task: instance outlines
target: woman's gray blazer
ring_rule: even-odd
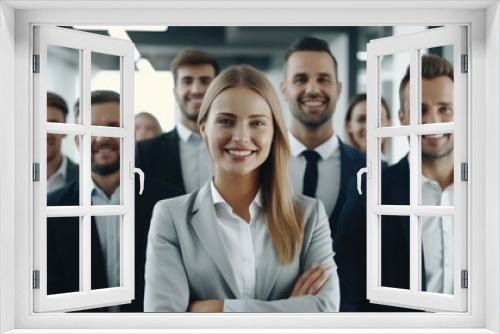
[[[238,290],[236,281],[225,246],[223,238],[218,226],[210,188],[210,181],[197,192],[158,202],[154,208],[148,240],[145,274],[145,287],[144,308],[145,312],[186,312],[191,300],[216,299],[220,300],[239,299],[245,312],[336,312],[339,308],[339,286],[328,219],[321,201],[300,195],[295,195],[295,199],[302,208],[304,217],[302,246],[299,254],[290,264],[282,265],[270,242],[266,243],[269,256],[256,260],[265,262],[265,270],[257,273],[256,288],[256,299],[244,299]],[[317,294],[288,298],[296,281],[305,270],[315,264],[323,264],[331,267],[331,275]]]

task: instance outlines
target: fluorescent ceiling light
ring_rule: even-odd
[[[74,29],[81,30],[95,31],[94,30],[100,31],[104,31],[109,30],[113,28],[119,28],[123,29],[127,31],[134,31],[157,32],[163,32],[167,30],[169,26],[110,26],[112,25],[104,26],[93,26],[90,25],[86,26],[73,26]]]

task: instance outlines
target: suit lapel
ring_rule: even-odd
[[[330,217],[330,223],[331,231],[332,235],[336,235],[336,223],[344,202],[345,202],[346,190],[349,176],[351,176],[350,174],[355,167],[346,150],[345,146],[342,141],[338,138],[340,153],[341,165],[340,184],[340,188],[337,200],[333,211]]]
[[[397,169],[395,175],[395,182],[391,183],[391,185],[394,189],[394,199],[398,205],[409,205],[410,201],[410,178],[409,171],[408,154],[399,161],[395,167]],[[407,224],[402,223],[401,226],[403,230],[403,235],[406,245],[407,243],[409,250],[410,240],[410,228],[409,223]],[[426,285],[425,266],[424,255],[422,251],[422,259],[421,263],[422,269],[421,275],[422,283],[422,290],[426,292]],[[408,260],[409,263],[409,257]]]
[[[197,195],[192,209],[188,214],[187,220],[192,226],[206,252],[215,264],[226,283],[232,292],[235,298],[241,298],[229,257],[225,245],[224,240],[219,229],[216,225],[218,223],[210,191],[210,181],[202,187]]]

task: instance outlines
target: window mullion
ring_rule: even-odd
[[[418,49],[412,49],[410,56],[410,128],[415,129],[419,122],[420,104],[420,79],[420,59]],[[419,189],[420,171],[418,167],[420,159],[419,156],[419,139],[417,134],[413,130],[410,136],[410,150],[409,154],[410,164],[410,207],[413,212],[418,207],[419,199]],[[410,216],[410,290],[414,292],[418,291],[419,283],[419,248],[418,217],[412,213]]]
[[[91,202],[91,135],[89,130],[91,122],[91,52],[88,48],[84,48],[82,54],[82,70],[81,85],[82,89],[81,93],[80,114],[82,118],[82,124],[85,131],[83,138],[81,148],[81,170],[82,178],[80,179],[81,187],[82,202],[85,213],[81,221],[80,248],[80,279],[82,282],[82,291],[87,292],[91,291],[91,214],[90,210]]]

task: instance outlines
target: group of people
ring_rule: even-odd
[[[174,94],[181,113],[179,121],[172,131],[136,143],[136,166],[145,172],[144,194],[135,198],[135,300],[130,304],[99,310],[165,312],[324,312],[377,310],[366,299],[366,199],[355,192],[355,174],[367,164],[364,153],[344,143],[334,132],[332,119],[342,87],[337,74],[337,62],[326,41],[305,36],[291,44],[286,54],[281,91],[292,117],[287,130],[277,92],[263,73],[248,65],[230,66],[221,72],[216,59],[201,51],[189,50],[180,53],[170,64],[174,79]],[[73,292],[79,289],[78,220],[73,224],[50,217],[48,224],[48,294]],[[453,194],[453,134],[422,136],[422,173],[425,181],[424,197],[428,205],[443,205]],[[422,123],[445,122],[453,118],[453,68],[445,59],[428,54],[422,58]],[[92,289],[120,286],[118,217],[92,217],[92,254]],[[119,139],[92,136],[92,204],[119,204]],[[394,217],[383,225],[384,232],[382,254],[389,266],[381,268],[383,286],[409,288],[409,278],[408,227],[404,217]],[[435,218],[423,233],[423,287],[429,291],[449,293],[449,239],[435,237],[451,227]],[[409,165],[406,157],[384,170],[384,177],[392,183],[383,184],[382,204],[409,204]],[[58,173],[68,182],[62,187],[54,187],[47,197],[48,205],[76,205],[79,200],[78,181],[70,180],[70,161],[65,157],[48,167],[49,181]],[[120,126],[119,95],[109,91],[94,91],[91,95],[92,125]],[[353,100],[346,119],[349,136],[354,145],[367,136],[353,124],[366,116],[366,95]],[[399,115],[402,125],[409,124],[409,71],[401,82]],[[53,103],[48,95],[48,121],[64,121],[67,106],[59,120],[51,119],[51,110],[59,104]],[[384,104],[386,120],[390,119],[389,108]],[[78,101],[75,110],[78,118]]]

